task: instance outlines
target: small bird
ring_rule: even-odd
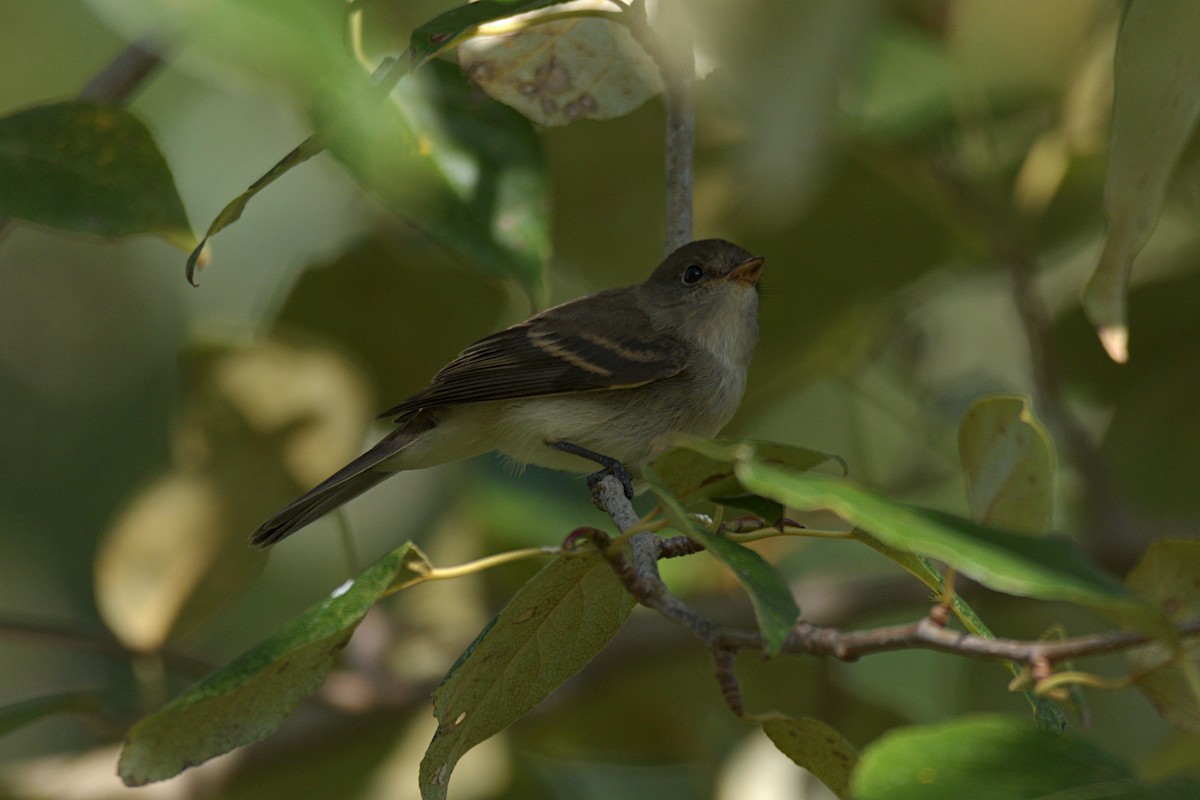
[[[675,250],[641,284],[602,291],[549,309],[471,345],[435,375],[426,388],[379,416],[393,417],[398,427],[367,451],[262,524],[252,536],[252,545],[266,548],[360,494],[395,472],[426,467],[497,450],[518,463],[589,473],[589,486],[608,473],[620,478],[629,497],[634,495],[629,475],[668,446],[673,433],[713,436],[730,420],[744,393],[747,369],[758,335],[759,279],[765,260],[719,238],[692,242]]]

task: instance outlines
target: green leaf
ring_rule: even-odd
[[[1119,583],[1090,565],[1072,543],[1062,537],[1032,537],[987,527],[950,514],[891,501],[846,482],[810,475],[802,475],[753,461],[738,464],[738,475],[748,488],[802,511],[829,509],[890,547],[938,559],[984,585],[1010,594],[1077,603],[1127,622],[1162,630],[1164,621],[1159,613],[1126,591]]]
[[[885,544],[860,528],[855,528],[851,533],[852,537],[882,554],[909,572],[932,590],[935,596],[940,596],[944,593],[945,581],[942,575],[926,557],[904,550],[900,550]],[[1037,723],[1042,729],[1050,731],[1062,731],[1065,727],[1065,718],[1054,703],[1047,699],[1037,697],[1030,689],[1023,689],[1023,693],[1033,710]],[[951,600],[951,608],[966,629],[974,634],[988,638],[996,638],[977,612],[955,592]],[[1021,665],[1009,661],[1008,670],[1015,675],[1020,673]]]
[[[1098,265],[1084,288],[1083,305],[1111,358],[1120,363],[1127,360],[1126,298],[1133,262],[1154,231],[1167,186],[1179,157],[1200,116],[1200,22],[1200,7],[1193,3],[1152,0],[1130,0],[1125,9],[1116,48],[1110,158],[1105,187],[1106,240]]]
[[[819,779],[839,798],[849,798],[850,776],[858,761],[857,751],[841,734],[821,721],[810,718],[793,719],[781,718],[763,721],[763,730],[779,750],[799,766],[806,769]]]
[[[1194,734],[1200,734],[1200,639],[1190,637],[1174,645],[1162,642],[1155,642],[1128,652],[1128,658],[1139,673],[1135,677],[1136,684],[1169,723]],[[1193,622],[1200,618],[1200,540],[1161,540],[1153,543],[1127,577],[1127,587],[1162,606],[1174,623]]]
[[[652,467],[645,467],[642,474],[660,501],[667,519],[673,527],[697,540],[712,554],[732,570],[749,595],[764,642],[767,655],[777,654],[791,630],[798,620],[800,613],[786,581],[779,571],[755,551],[723,536],[711,532],[686,513],[683,507],[664,486]]]
[[[34,107],[0,118],[0,214],[64,230],[107,236],[157,234],[179,247],[191,247],[195,240],[168,166],[146,126],[128,110],[77,100]]]
[[[968,498],[973,518],[978,522],[1010,530],[1031,533],[1047,533],[1051,527],[1054,497],[1055,458],[1051,440],[1044,428],[1033,416],[1027,398],[997,395],[980,398],[972,404],[961,421],[958,436],[959,449],[966,477]]]
[[[708,439],[686,435],[676,435],[672,448],[655,460],[652,465],[667,491],[685,505],[706,500],[745,509],[761,516],[769,522],[775,522],[784,515],[783,506],[779,503],[750,495],[737,479],[734,466],[736,462],[756,457],[766,463],[783,465],[800,472],[811,470],[828,463],[836,463],[844,475],[847,467],[840,457],[800,447],[750,440]]]
[[[463,754],[525,714],[592,659],[622,627],[635,603],[610,567],[595,551],[590,550],[558,557],[527,582],[469,648],[434,692],[434,705],[439,727],[419,767],[422,798],[445,798],[452,770]]]
[[[865,750],[851,780],[851,796],[858,800],[931,800],[935,798],[971,798],[975,800],[1017,800],[1052,797],[1131,797],[1147,790],[1128,767],[1110,755],[1085,742],[1035,729],[1027,722],[1010,717],[985,715],[960,718],[947,723],[900,729],[881,737]]]
[[[548,194],[540,142],[529,121],[473,88],[453,64],[437,61],[401,83],[387,103],[357,109],[345,106],[339,113],[347,123],[346,134],[330,142],[330,151],[365,186],[411,225],[425,233],[464,265],[500,278],[516,277],[538,303],[540,299],[544,270],[549,253]]]
[[[195,286],[195,271],[201,262],[208,240],[213,236],[238,220],[253,197],[288,171],[323,151],[340,134],[340,126],[332,122],[328,127],[318,130],[287,154],[266,173],[258,178],[250,187],[227,204],[212,222],[201,240],[193,249],[186,262],[185,278]]]
[[[258,740],[273,732],[302,700],[322,683],[338,651],[344,646],[369,609],[392,585],[423,575],[429,569],[425,557],[412,543],[405,543],[357,577],[337,588],[331,595],[276,633],[188,690],[159,711],[139,722],[128,734],[118,764],[118,773],[128,786],[138,786],[170,778],[186,768]]]

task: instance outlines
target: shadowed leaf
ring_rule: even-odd
[[[42,696],[8,704],[0,708],[0,736],[6,735],[20,728],[51,715],[68,713],[92,715],[100,712],[103,706],[102,698],[96,692],[82,691],[75,691]]]
[[[446,798],[451,771],[466,752],[524,715],[592,659],[623,625],[635,603],[607,563],[591,550],[557,557],[526,583],[463,655],[434,693],[434,705],[439,727],[420,765],[420,785],[423,798]]]
[[[683,507],[666,489],[651,467],[645,467],[643,474],[661,503],[666,517],[673,527],[697,540],[712,554],[732,570],[749,595],[768,655],[777,653],[799,618],[800,612],[785,579],[776,569],[754,550],[721,535],[713,533],[687,514]]]
[[[169,168],[146,126],[128,110],[77,100],[34,107],[0,118],[0,214],[68,231],[108,236],[155,234],[180,247],[190,248],[195,241]]]

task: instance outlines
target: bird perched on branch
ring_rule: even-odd
[[[740,402],[758,332],[759,279],[764,260],[723,239],[694,241],[672,252],[641,284],[603,291],[551,308],[471,345],[435,375],[426,388],[379,416],[394,417],[398,427],[367,451],[262,524],[251,538],[254,546],[270,546],[396,472],[427,467],[496,450],[517,462],[589,474],[589,486],[608,473],[619,478],[632,498],[631,472],[666,448],[673,433],[713,436],[728,422]]]

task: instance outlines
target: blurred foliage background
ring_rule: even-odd
[[[360,449],[375,413],[417,389],[464,345],[549,303],[642,279],[661,257],[664,219],[662,103],[656,98],[623,118],[541,129],[498,143],[489,171],[521,165],[523,200],[545,208],[544,228],[524,231],[532,256],[517,264],[466,259],[429,238],[430,221],[456,225],[416,167],[322,154],[256,197],[241,221],[216,238],[198,289],[185,283],[182,252],[155,238],[100,240],[15,223],[0,241],[0,703],[36,719],[0,739],[0,791],[16,797],[120,797],[114,745],[135,718],[284,623],[376,557],[411,537],[441,565],[527,544],[554,544],[578,525],[602,523],[579,479],[531,469],[518,478],[492,457],[396,478],[349,507],[356,552],[349,557],[330,518],[264,557],[244,544],[257,522]],[[1195,533],[1200,506],[1200,352],[1196,145],[1185,150],[1160,223],[1133,276],[1130,364],[1111,364],[1078,306],[1080,288],[1099,256],[1114,45],[1121,4],[1102,0],[940,0],[695,3],[688,4],[703,78],[697,85],[696,235],[725,237],[767,257],[760,341],[743,407],[727,432],[839,453],[858,482],[924,505],[966,512],[954,431],[970,400],[988,391],[1028,394],[1059,445],[1058,529],[1076,538],[1095,560],[1122,576],[1151,538]],[[164,64],[129,105],[155,136],[197,230],[366,82],[348,46],[341,0],[51,0],[0,3],[0,114],[72,96],[131,41],[149,34],[171,43]],[[455,797],[773,797],[823,791],[723,707],[706,653],[661,619],[641,609],[604,654],[531,715],[470,755],[457,772]],[[535,566],[521,564],[450,584],[424,586],[369,615],[325,689],[270,740],[137,795],[143,797],[414,797],[416,762],[434,727],[426,698],[434,683]],[[738,663],[749,706],[821,717],[861,747],[892,727],[982,710],[1026,711],[999,667],[909,651],[842,665],[798,657]],[[809,622],[850,627],[918,618],[929,604],[923,589],[862,548],[814,540],[761,548],[786,571]],[[1169,730],[1139,694],[1091,693],[1085,718],[1070,721],[1152,778],[1200,768],[1200,742]],[[1106,627],[1082,611],[965,590],[998,635],[1035,638],[1057,623],[1073,635]],[[413,28],[453,5],[442,0],[363,1],[365,50],[374,58],[403,51]],[[721,621],[748,620],[748,602],[715,565],[664,565],[671,586]]]

